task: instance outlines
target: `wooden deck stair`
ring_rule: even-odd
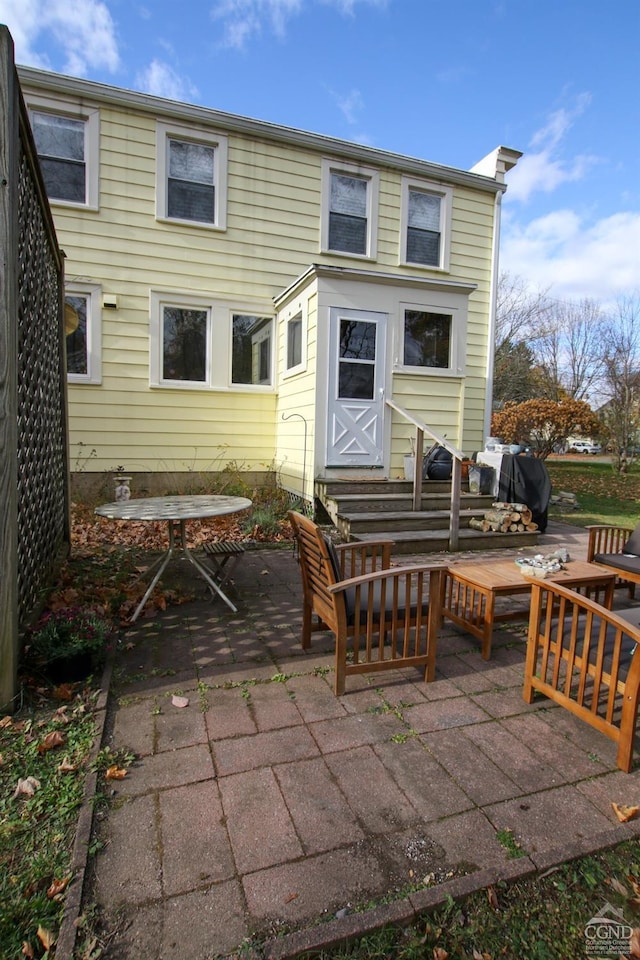
[[[449,551],[450,483],[445,481],[424,480],[422,490],[421,511],[412,511],[412,483],[405,480],[319,480],[315,484],[317,500],[346,541],[385,537],[395,540],[394,554],[431,553]],[[459,551],[495,549],[509,547],[535,546],[539,540],[536,532],[512,533],[484,533],[469,527],[469,519],[482,517],[493,501],[493,496],[469,493],[467,481],[463,481],[461,492],[459,542]]]

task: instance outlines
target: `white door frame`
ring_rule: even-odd
[[[389,317],[386,313],[364,309],[329,307],[329,339],[325,463],[325,468],[385,468],[385,404],[387,369],[387,344]],[[346,344],[343,338],[344,321],[358,323],[353,344]],[[347,396],[341,396],[341,391],[347,390]]]

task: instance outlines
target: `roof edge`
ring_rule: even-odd
[[[272,299],[279,310],[284,303],[313,280],[323,277],[327,278],[383,284],[389,286],[411,287],[420,289],[437,290],[469,296],[477,289],[477,284],[432,277],[420,277],[408,275],[374,271],[361,268],[339,266],[334,264],[312,263],[308,268]]]
[[[337,155],[353,161],[389,166],[423,177],[495,192],[503,191],[506,187],[499,179],[475,168],[468,171],[320,134],[228,113],[211,108],[167,99],[140,92],[26,66],[17,66],[21,84],[35,90],[86,99],[115,106],[122,105],[151,113],[155,116],[197,122],[228,131],[259,137],[270,141],[292,143],[321,153]]]

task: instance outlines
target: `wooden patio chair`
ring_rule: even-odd
[[[537,690],[617,743],[617,767],[629,773],[632,767],[634,739],[638,710],[640,682],[640,608],[614,612],[583,596],[556,583],[531,578],[532,588],[523,696],[527,703],[532,703]]]
[[[413,565],[390,567],[392,541],[372,541],[334,546],[315,522],[292,510],[289,514],[297,539],[303,590],[303,618],[302,647],[309,648],[312,633],[319,630],[330,631],[335,635],[335,693],[342,696],[348,675],[408,667],[425,668],[425,682],[434,679],[437,630],[441,620],[439,612],[442,566]]]
[[[617,583],[628,586],[630,598],[634,596],[636,584],[640,584],[640,524],[634,529],[628,527],[609,525],[595,525],[587,527],[589,534],[587,550],[587,561],[607,567],[618,574]]]

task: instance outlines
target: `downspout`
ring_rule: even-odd
[[[491,435],[491,424],[494,372],[496,320],[496,306],[499,277],[499,254],[501,219],[501,205],[503,190],[496,191],[494,206],[494,221],[492,259],[492,274],[490,292],[489,327],[489,340],[487,352],[487,364],[485,410],[483,442],[485,438]]]

